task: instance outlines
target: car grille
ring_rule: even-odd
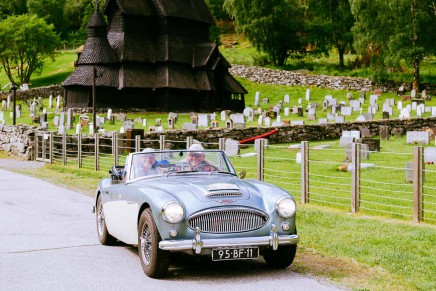
[[[192,230],[199,226],[201,232],[216,233],[231,233],[251,231],[262,227],[267,223],[269,218],[268,215],[260,211],[250,208],[233,207],[229,208],[220,208],[210,209],[194,214],[188,218],[187,223]]]

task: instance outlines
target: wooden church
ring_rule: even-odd
[[[213,23],[213,19],[207,6],[203,0],[108,0],[104,10],[108,25],[97,7],[89,22],[87,39],[76,63],[76,69],[63,83],[66,107],[92,107],[94,87],[96,108],[137,108],[141,109],[184,112],[189,111],[212,111],[224,109],[239,111],[245,108],[244,95],[248,92],[228,71],[230,65],[220,52],[216,43],[209,41],[209,28]]]

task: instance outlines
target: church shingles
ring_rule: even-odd
[[[159,109],[176,111],[185,110],[207,111],[221,109],[240,110],[244,108],[244,95],[248,92],[227,72],[230,65],[220,53],[216,44],[209,41],[209,26],[214,22],[211,14],[203,0],[108,0],[104,10],[109,22],[107,26],[97,7],[88,24],[88,36],[83,51],[78,58],[76,70],[63,83],[68,106],[89,106],[91,102],[92,70],[95,65],[100,73],[96,80],[97,90],[96,100],[98,107]],[[239,98],[231,97],[236,94]]]

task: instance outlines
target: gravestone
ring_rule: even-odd
[[[298,111],[297,115],[300,117],[304,116],[303,115],[303,108],[302,107],[298,107]]]
[[[197,124],[189,123],[184,123],[183,126],[183,130],[197,130]]]
[[[234,124],[233,122],[233,128],[236,129],[245,129],[246,127],[246,123],[235,122]]]
[[[406,139],[407,144],[429,144],[430,134],[429,132],[425,131],[408,131],[407,130]]]
[[[287,93],[284,97],[284,102],[285,104],[289,104],[290,102],[290,98],[288,94]]]
[[[350,136],[341,136],[339,142],[339,147],[345,147],[350,143],[354,142],[354,138]]]
[[[310,89],[307,89],[306,92],[306,99],[305,97],[306,101],[309,101],[311,97],[311,93]]]
[[[7,109],[7,104],[5,100],[3,100],[2,103],[1,111],[5,112]]]
[[[284,126],[284,124],[285,123],[276,121],[272,123],[272,125],[273,127],[277,127]]]
[[[298,100],[298,104],[302,104],[302,99],[300,97]]]
[[[370,128],[364,127],[359,127],[361,137],[364,138],[368,138],[372,137],[372,135],[369,129]]]
[[[283,124],[286,125],[290,125],[290,120],[286,119],[284,121],[283,119]]]
[[[345,116],[336,116],[335,118],[335,122],[338,123],[344,123],[345,121]]]
[[[260,93],[258,90],[255,94],[255,103],[254,101],[255,106],[258,106],[259,105],[260,97]]]
[[[436,116],[436,106],[435,106],[431,108],[431,109],[432,114],[431,112],[433,118],[434,117]]]
[[[319,124],[327,124],[328,122],[329,121],[325,118],[320,118],[319,120]]]
[[[379,128],[380,134],[380,138],[383,140],[389,140],[390,135],[389,132],[389,128],[390,127],[386,126],[381,125]]]
[[[258,125],[262,126],[263,124],[263,116],[261,115],[259,115],[258,120]]]
[[[389,119],[389,115],[390,117],[389,112],[383,111],[382,115],[382,119]]]
[[[411,98],[415,98],[416,96],[416,91],[417,90],[413,89],[412,88],[410,96]]]
[[[224,148],[225,153],[229,156],[235,156],[239,154],[239,142],[235,140],[231,139],[226,139],[225,142],[225,150]]]
[[[278,118],[277,117],[277,112],[273,111],[268,111],[267,114],[268,117],[272,119]]]
[[[208,127],[210,123],[211,119],[209,114],[198,114],[198,126],[201,127]]]
[[[370,151],[375,151],[379,152],[380,150],[380,139],[368,138],[362,138],[362,144],[364,144],[368,145],[369,152]]]
[[[400,113],[399,118],[402,119],[409,119],[410,117],[410,112],[407,108],[403,108]]]
[[[73,110],[72,108],[68,108],[67,115],[67,123],[66,125],[67,129],[71,129],[73,125],[74,116],[73,114]]]
[[[341,115],[346,116],[351,116],[352,112],[352,108],[350,107],[342,107],[341,110]]]
[[[76,134],[80,134],[81,130],[81,125],[79,122],[76,126],[76,131],[75,132]]]
[[[191,122],[191,123],[197,125],[198,127],[198,115],[194,113],[192,113],[190,114]]]
[[[220,118],[221,116],[221,121],[225,121],[228,117],[227,115],[227,111],[221,111],[221,115]]]
[[[300,107],[296,106],[293,106],[292,110],[292,114],[298,114],[298,108]]]
[[[284,110],[284,116],[289,116],[290,114],[290,108],[289,107],[285,107]]]
[[[168,117],[167,120],[167,128],[170,129],[174,129],[174,117]]]
[[[298,125],[304,125],[304,121],[300,120],[293,120],[295,121],[291,121],[291,125],[293,126]]]
[[[230,119],[235,123],[245,123],[245,118],[243,114],[237,113],[236,114],[232,114],[230,115]]]
[[[262,101],[264,104],[268,104],[269,102],[269,98],[263,98]]]
[[[85,115],[83,115],[79,117],[79,123],[80,123],[82,127],[88,126],[89,125],[89,121],[90,121],[89,117]]]
[[[311,107],[308,111],[308,120],[312,121],[316,120],[316,110],[312,108]]]
[[[373,105],[371,104],[376,104],[376,103],[378,99],[378,95],[370,95],[370,104]]]
[[[327,119],[330,120],[335,120],[337,116],[336,114],[328,113],[327,115]]]
[[[144,118],[142,121],[142,126],[145,127],[147,126],[147,119]]]
[[[62,125],[58,127],[58,134],[59,134],[63,135],[66,131],[65,126]]]
[[[360,150],[361,160],[365,160],[369,159],[369,152],[368,145],[366,144],[362,144],[359,146],[361,146]],[[352,160],[352,143],[348,143],[346,146],[346,160],[349,162],[353,161]]]
[[[218,120],[213,120],[211,123],[211,127],[215,129],[218,128],[219,128],[219,124]]]
[[[162,122],[161,118],[157,118],[155,121],[155,126],[161,126]],[[127,129],[126,127],[125,129]]]
[[[53,97],[51,94],[49,97],[48,107],[51,108],[53,107]]]
[[[411,106],[412,104],[411,108],[412,110],[416,110],[417,108],[417,102],[412,102]]]
[[[134,125],[133,121],[129,120],[128,120],[123,123],[123,127],[125,131],[134,129]]]
[[[424,159],[425,163],[431,163],[435,164],[436,162],[436,147],[428,147],[424,148]]]
[[[53,120],[54,127],[55,125],[56,127],[59,126],[59,116],[55,116]]]
[[[229,119],[226,120],[226,128],[228,129],[232,129],[233,127],[233,123],[235,122],[231,121],[233,120],[229,118]]]
[[[271,119],[269,116],[264,119],[265,126],[269,127],[270,125],[271,127]]]
[[[365,117],[365,115],[359,115],[356,119],[356,121],[361,122],[363,122],[367,120]]]
[[[398,110],[402,110],[403,108],[403,102],[402,101],[398,101],[397,104],[397,108]]]

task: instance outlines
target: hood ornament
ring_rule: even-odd
[[[232,203],[236,202],[236,200],[228,199],[221,199],[223,200],[218,200],[217,202],[228,205],[228,204],[232,204]]]

